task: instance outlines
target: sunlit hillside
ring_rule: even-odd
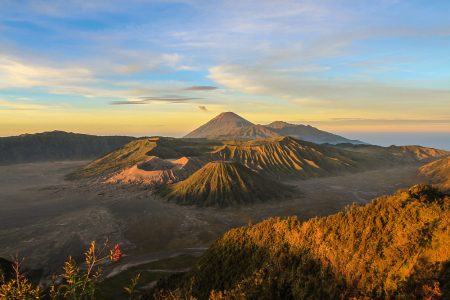
[[[428,178],[441,189],[445,190],[450,191],[450,156],[430,163],[420,168],[419,173],[424,176]]]
[[[418,299],[434,299],[440,296],[444,298],[450,297],[450,198],[427,185],[418,185],[406,190],[401,190],[391,196],[381,197],[364,206],[353,206],[337,214],[304,222],[295,217],[285,219],[273,218],[255,225],[231,230],[213,244],[190,273],[160,283],[160,288],[167,288],[182,299],[193,296],[199,299],[282,299],[369,299],[410,299],[411,294]],[[167,290],[161,295],[167,295]]]

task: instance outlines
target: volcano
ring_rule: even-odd
[[[232,112],[225,112],[220,114],[205,124],[201,126],[185,136],[185,138],[201,138],[225,140],[236,139],[244,139],[248,140],[266,138],[270,138],[280,136],[291,136],[301,140],[322,144],[326,143],[333,144],[345,143],[356,144],[365,144],[357,140],[352,140],[324,131],[318,129],[309,125],[298,125],[280,121],[276,121],[267,125],[256,125],[251,122]]]
[[[292,194],[292,187],[276,182],[251,170],[240,163],[224,161],[216,161],[208,163],[185,180],[169,186],[159,192],[170,201],[174,201],[179,204],[186,205],[209,206],[217,206],[222,207],[234,205],[248,204],[265,201],[273,198],[281,199]]]

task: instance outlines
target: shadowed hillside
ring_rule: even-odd
[[[207,164],[200,169],[185,180],[170,186],[160,192],[166,198],[179,204],[206,206],[224,206],[244,204],[250,204],[275,198],[280,199],[287,196],[291,193],[292,188],[276,182],[254,172],[241,164],[233,162],[215,161]]]
[[[26,134],[17,136],[5,137],[0,138],[0,165],[7,164],[47,161],[64,160],[81,160],[94,158],[114,150],[135,139],[134,137],[118,136],[99,136],[71,133],[60,131],[47,132],[34,134]]]
[[[450,198],[427,185],[417,185],[407,190],[399,191],[394,195],[381,197],[364,206],[353,206],[337,214],[302,222],[295,217],[285,219],[273,218],[252,226],[232,229],[214,243],[190,272],[185,275],[172,277],[167,281],[159,281],[159,287],[169,288],[171,292],[164,291],[156,294],[160,299],[170,294],[179,300],[191,295],[199,299],[273,299],[369,299],[448,299],[450,295]]]
[[[450,156],[430,163],[424,166],[419,169],[419,173],[424,176],[429,178],[434,185],[435,183],[437,187],[443,190],[450,191]]]

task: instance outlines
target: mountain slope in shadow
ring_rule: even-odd
[[[60,131],[47,132],[7,137],[0,137],[0,165],[45,161],[68,160],[78,160],[91,159],[107,153],[122,146],[136,138],[123,136],[100,136],[72,133]]]

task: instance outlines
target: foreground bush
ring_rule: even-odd
[[[70,257],[64,264],[63,273],[52,277],[52,283],[45,291],[40,287],[34,285],[21,273],[21,261],[16,257],[13,263],[13,271],[9,280],[6,280],[6,274],[1,274],[0,281],[0,299],[22,300],[25,299],[46,299],[50,298],[55,300],[64,299],[71,299],[75,300],[88,299],[96,299],[98,284],[102,278],[102,270],[101,265],[107,263],[114,263],[119,261],[122,256],[121,248],[117,243],[113,249],[108,249],[107,243],[98,248],[94,240],[85,254],[85,260],[82,266],[77,265],[74,259]],[[132,281],[128,287],[124,287],[125,291],[129,294],[130,300],[136,297],[136,288],[139,278],[139,273]]]

